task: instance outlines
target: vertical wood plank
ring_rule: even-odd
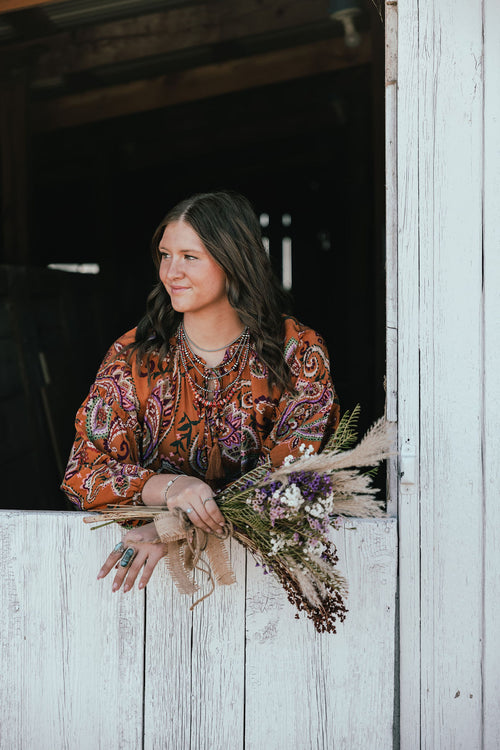
[[[379,750],[392,747],[393,717],[395,592],[396,586],[396,522],[392,520],[356,522],[356,527],[333,532],[333,538],[339,549],[340,567],[347,575],[350,583],[349,612],[346,622],[339,625],[337,634],[317,634],[308,619],[295,620],[296,610],[287,600],[284,592],[271,576],[265,576],[249,556],[247,610],[247,687],[245,745],[246,750],[305,748],[318,750],[361,747],[365,750]]]
[[[400,656],[400,741],[402,750],[420,750],[420,534],[418,470],[420,444],[419,408],[420,368],[418,347],[419,337],[419,222],[418,183],[419,175],[418,154],[419,100],[417,94],[419,81],[418,58],[418,0],[411,0],[398,6],[398,88],[397,113],[398,265],[397,289],[398,297],[398,427],[400,456],[404,453],[406,466],[400,460],[400,471],[406,474],[399,490],[399,548]]]
[[[342,627],[343,641],[321,637],[322,663],[318,671],[318,680],[325,673],[325,696],[328,742],[319,747],[372,750],[393,749],[395,681],[397,546],[396,520],[367,520],[355,519],[337,533],[342,537],[345,560],[341,564],[349,583],[349,613]]]
[[[496,0],[484,0],[484,227],[483,231],[484,273],[484,491],[484,614],[483,691],[484,749],[491,750],[500,747],[500,578],[498,573],[500,565],[500,504],[498,500],[498,489],[500,485],[500,427],[498,415],[500,411],[500,236],[499,209],[500,183],[500,79],[500,6]]]
[[[397,194],[397,5],[386,3],[385,12],[385,129],[386,211],[386,418],[392,422],[397,421],[397,386],[398,372],[397,349],[398,284],[397,271],[397,221],[398,217]],[[394,517],[397,513],[397,459],[388,462],[388,496],[387,511]]]
[[[419,66],[418,99],[420,104],[418,149],[419,157],[420,308],[421,420],[421,571],[422,747],[432,750],[467,749],[481,748],[482,520],[480,507],[482,494],[481,433],[482,384],[479,363],[482,357],[481,334],[482,116],[482,0],[465,3],[444,0],[439,3],[419,3]]]
[[[96,581],[97,571],[122,532],[116,527],[91,531],[76,513],[36,513],[0,511],[1,560],[3,579],[0,596],[2,616],[1,647],[3,679],[0,684],[0,702],[2,709],[0,728],[0,746],[12,750],[84,750],[117,747],[135,750],[142,744],[143,661],[143,596],[135,590],[126,595],[112,594],[110,580]]]
[[[190,748],[191,728],[191,660],[192,614],[189,609],[191,600],[177,591],[164,564],[159,563],[146,589],[145,693],[144,698],[144,750],[174,750]]]
[[[230,748],[236,750],[242,746],[243,738],[245,642],[245,552],[235,541],[231,541],[231,559],[238,583],[228,587],[217,587],[212,596],[190,611],[190,605],[210,589],[205,583],[193,599],[179,594],[164,567],[158,568],[147,589],[145,724],[145,750],[161,750]]]
[[[191,747],[195,750],[211,750],[227,748],[238,750],[243,749],[243,739],[245,692],[244,688],[245,674],[245,551],[235,540],[231,540],[231,559],[238,583],[229,586],[217,587],[211,598],[196,606],[193,613],[192,688],[192,728]],[[207,587],[206,583],[199,593],[203,594]]]

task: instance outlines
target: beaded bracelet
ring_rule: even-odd
[[[180,474],[175,476],[170,480],[169,480],[163,492],[164,501],[164,505],[167,506],[167,495],[168,491],[173,484],[176,480],[183,476],[185,476],[184,474]]]

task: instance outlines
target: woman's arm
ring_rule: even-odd
[[[295,327],[286,344],[286,357],[291,369],[294,393],[288,390],[283,393],[278,405],[273,427],[262,447],[262,460],[268,458],[273,466],[280,466],[287,455],[300,455],[300,445],[312,446],[314,451],[318,451],[326,439],[339,423],[339,402],[331,379],[328,353],[322,338],[312,329]]]
[[[195,477],[184,475],[156,474],[145,483],[142,493],[143,502],[147,505],[162,505],[166,504],[169,509],[179,508],[188,513],[191,523],[207,532],[220,533],[224,522],[224,518],[213,498],[213,492],[209,485]]]
[[[208,502],[213,493],[209,485],[197,478],[174,474],[159,474],[141,465],[143,427],[139,418],[141,407],[137,394],[132,367],[126,359],[118,356],[121,347],[119,342],[110,351],[101,366],[91,390],[75,417],[76,436],[62,486],[70,499],[82,509],[98,510],[110,504],[135,504],[166,505],[170,508],[179,507],[188,512],[193,523],[206,531],[218,532],[224,520],[215,502]]]

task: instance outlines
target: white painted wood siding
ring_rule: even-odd
[[[484,530],[483,549],[484,582],[482,593],[484,612],[484,625],[482,662],[483,678],[483,706],[484,720],[483,741],[485,750],[500,747],[500,419],[500,155],[500,3],[496,0],[484,0],[484,179],[483,234],[484,274],[483,370],[484,376],[483,401],[484,429],[483,436],[484,497],[483,526]]]
[[[500,448],[500,227],[500,3],[496,0],[442,0],[435,2],[410,1],[388,3],[391,13],[398,12],[398,94],[390,116],[397,114],[397,186],[398,266],[397,282],[398,298],[398,413],[402,470],[406,445],[417,457],[415,480],[409,485],[402,476],[399,492],[400,553],[401,750],[497,750],[500,746],[500,659],[499,584],[500,544],[499,462]]]
[[[234,542],[231,552],[239,583],[222,590],[190,612],[188,598],[179,596],[163,568],[157,570],[146,592],[111,593],[110,581],[96,581],[97,569],[121,534],[117,526],[91,531],[78,513],[36,513],[0,511],[2,583],[2,678],[0,690],[0,748],[7,750],[133,750],[158,748],[228,750],[263,750],[332,750],[391,750],[393,732],[396,521],[359,521],[333,534],[350,584],[350,614],[337,635],[318,635],[308,620],[297,621],[282,589]]]

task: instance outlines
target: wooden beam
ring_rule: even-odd
[[[0,0],[0,14],[7,13],[17,10],[34,7],[36,6],[53,4],[58,2],[62,2],[64,0]]]
[[[360,47],[353,49],[346,48],[343,39],[335,38],[287,49],[280,50],[169,74],[151,79],[98,89],[34,104],[32,110],[32,122],[35,130],[44,131],[73,126],[165,107],[280,82],[368,63],[371,59],[371,44],[369,35],[364,33]]]
[[[34,39],[38,39],[41,34],[51,35],[58,29],[49,18],[44,10],[40,8],[32,8],[17,11],[10,13],[7,20],[12,29],[25,40]]]
[[[208,1],[131,18],[82,27],[40,40],[45,49],[40,56],[35,73],[36,78],[49,78],[74,72],[157,56],[164,56],[192,48],[207,47],[248,37],[282,32],[291,29],[302,29],[308,26],[333,25],[328,16],[326,0],[279,0],[246,0],[242,3],[231,0]]]

